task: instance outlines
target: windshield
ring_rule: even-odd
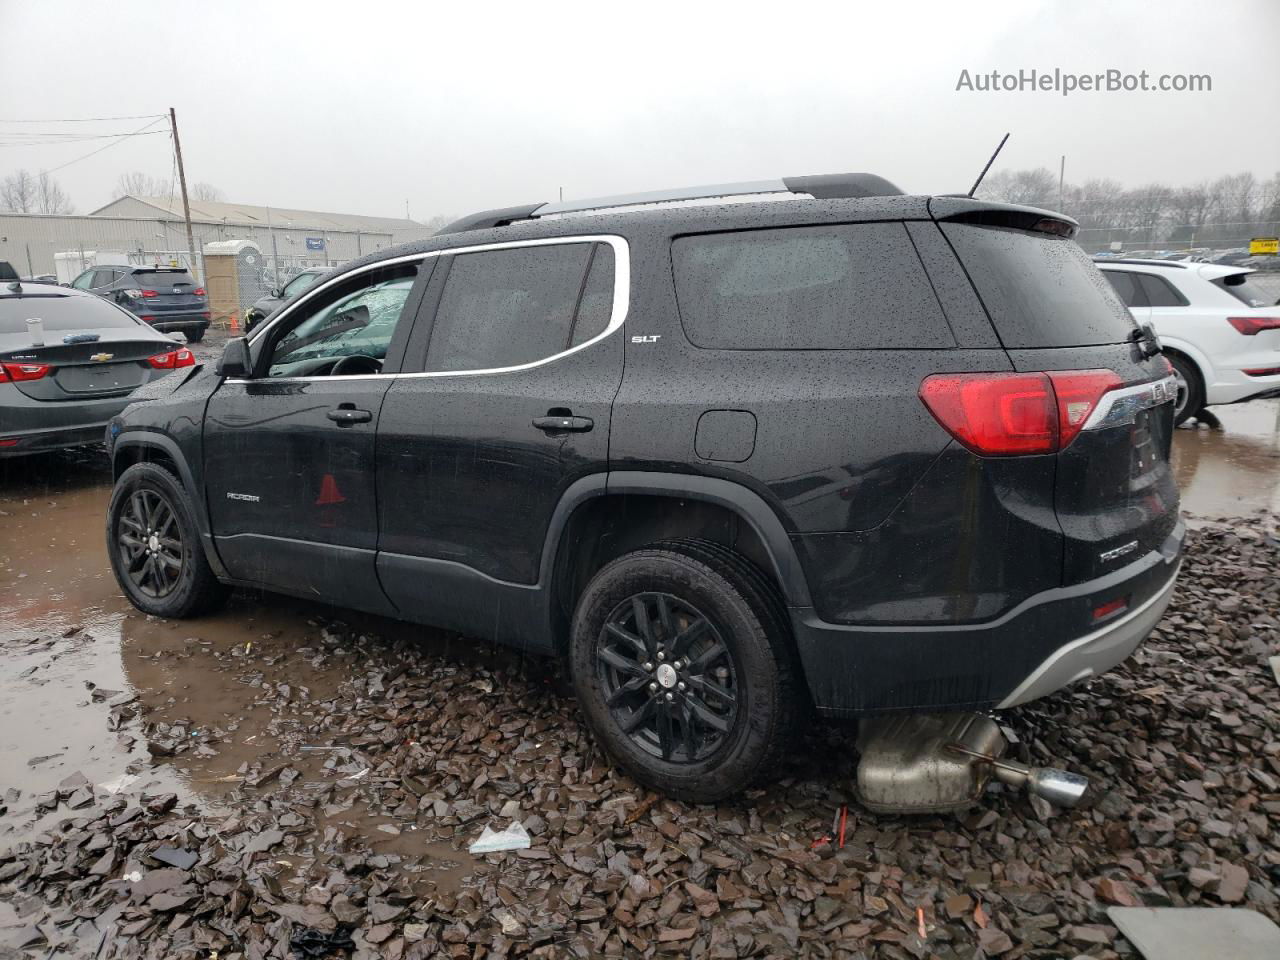
[[[1280,304],[1280,300],[1266,294],[1261,287],[1251,281],[1252,274],[1245,272],[1240,272],[1213,279],[1211,282],[1245,304],[1251,307],[1265,307]]]
[[[292,280],[283,288],[282,295],[285,300],[301,293],[306,290],[316,282],[322,274],[318,273],[305,273],[296,277]]]
[[[145,325],[126,312],[97,297],[85,296],[45,296],[0,297],[0,334],[22,333],[27,330],[26,319],[41,318],[45,332],[62,332],[111,328],[126,328]]]

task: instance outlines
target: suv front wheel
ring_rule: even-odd
[[[802,701],[783,605],[766,577],[741,556],[720,545],[700,540],[667,541],[624,555],[603,567],[583,591],[573,619],[570,659],[576,693],[595,735],[638,781],[665,794],[695,802],[712,802],[733,794],[777,769],[789,746]]]
[[[134,606],[146,613],[167,618],[184,618],[209,612],[222,602],[229,590],[215,578],[200,543],[190,499],[178,478],[163,466],[143,461],[124,470],[113,489],[107,516],[107,550],[116,579]]]

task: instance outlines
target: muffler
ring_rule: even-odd
[[[1080,800],[1089,784],[1083,776],[1051,768],[1032,767],[1000,757],[1008,746],[998,726],[991,718],[971,713],[901,715],[865,720],[859,732],[858,745],[861,756],[857,772],[857,790],[861,803],[872,811],[888,813],[929,813],[961,811],[979,801],[992,776],[1009,785],[1025,788],[1057,806],[1072,807]]]

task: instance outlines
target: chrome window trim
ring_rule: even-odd
[[[1134,422],[1137,413],[1175,400],[1177,391],[1176,378],[1171,375],[1155,381],[1150,381],[1105,393],[1080,430],[1087,431],[1112,427]]]
[[[629,309],[630,289],[630,261],[628,240],[617,235],[591,234],[459,246],[382,260],[332,278],[304,292],[298,301],[288,306],[248,338],[251,342],[307,304],[310,299],[332,286],[363,273],[402,263],[426,260],[435,257],[537,246],[605,242],[612,247],[614,254],[614,293],[611,317],[604,330],[590,339],[553,355],[523,364],[504,367],[472,370],[353,375],[288,377],[244,379],[230,377],[224,382],[237,383],[337,382],[351,380],[410,378],[433,378],[503,374],[531,369],[551,363],[591,346],[611,335],[623,326]]]

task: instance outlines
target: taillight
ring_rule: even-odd
[[[194,365],[194,356],[190,350],[184,348],[157,355],[148,358],[149,365],[157,369],[172,369],[186,367]]]
[[[1119,388],[1123,385],[1119,376],[1111,370],[1087,370],[1081,371],[1050,372],[1048,375],[1057,398],[1059,438],[1059,449],[1065,449],[1080,431],[1106,392]]]
[[[1239,316],[1235,317],[1228,317],[1227,321],[1240,333],[1247,336],[1253,336],[1265,330],[1280,329],[1280,317],[1254,316]]]
[[[1280,375],[1280,367],[1274,367],[1270,368],[1262,368],[1244,369],[1242,372],[1251,377],[1266,377]]]
[[[19,363],[2,363],[0,369],[3,373],[0,379],[18,382],[38,380],[46,376],[52,369],[51,365],[43,364]]]
[[[197,287],[194,291],[194,296],[206,296],[206,290],[202,287]]]
[[[142,298],[152,298],[158,295],[157,291],[148,289],[143,289],[139,292]]]
[[[920,397],[932,414],[949,433],[970,450],[984,456],[1007,456],[1050,453],[1063,449],[1081,430],[1104,393],[1122,385],[1116,373],[1104,370],[1047,372],[1043,373],[1004,373],[942,374],[930,376],[921,384]]]

